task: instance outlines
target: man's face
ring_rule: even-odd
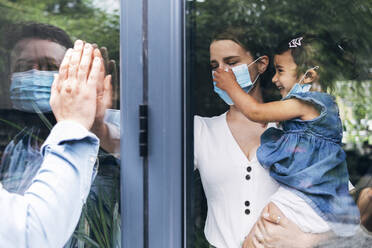
[[[11,73],[27,71],[33,69],[41,70],[46,71],[56,71],[58,70],[63,58],[66,51],[65,47],[55,42],[51,41],[32,38],[28,38],[18,42],[12,52],[11,57]]]

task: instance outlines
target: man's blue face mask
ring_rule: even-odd
[[[13,108],[23,111],[27,112],[38,113],[40,112],[45,113],[52,111],[49,103],[51,91],[51,86],[53,82],[54,78],[54,74],[59,73],[56,71],[41,71],[34,69],[27,71],[23,72],[19,72],[13,73],[11,80],[10,93],[10,97],[12,102]]]
[[[260,57],[248,65],[246,64],[242,64],[231,68],[235,76],[238,83],[243,90],[247,93],[252,89],[259,76],[259,73],[257,76],[254,80],[253,83],[248,69],[250,65],[254,64],[254,63],[260,59],[262,58]],[[229,105],[233,105],[233,101],[225,91],[221,89],[216,86],[216,82],[213,82],[214,88],[214,90],[225,103]],[[212,70],[212,78],[214,72]]]

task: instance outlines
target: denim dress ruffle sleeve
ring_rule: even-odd
[[[257,151],[257,158],[262,166],[270,170],[270,175],[285,187],[295,193],[307,202],[329,225],[332,230],[339,236],[348,236],[353,234],[359,224],[360,216],[359,211],[348,191],[348,183],[349,177],[346,162],[346,155],[341,147],[342,131],[342,126],[337,105],[330,94],[315,92],[306,92],[304,93],[291,93],[282,100],[296,98],[314,105],[321,115],[311,120],[291,119],[282,123],[283,130],[271,128],[264,132],[261,138],[261,145]]]

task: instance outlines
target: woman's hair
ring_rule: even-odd
[[[350,52],[346,52],[343,48],[340,43],[335,42],[328,33],[318,34],[319,35],[309,34],[299,34],[283,40],[274,51],[274,55],[280,55],[289,50],[297,67],[297,76],[304,74],[309,69],[319,66],[317,70],[318,77],[316,79],[313,83],[318,84],[324,90],[329,87],[332,87],[333,81],[340,79],[351,78],[350,70],[346,70],[345,68],[353,70],[355,66],[352,55],[350,58]]]
[[[246,51],[250,53],[254,60],[261,56],[266,55],[270,57],[270,48],[250,35],[247,29],[244,28],[234,27],[231,28],[227,28],[213,36],[210,44],[216,41],[225,40],[230,40],[234,42],[240,46]],[[271,79],[274,73],[271,66],[268,66],[266,71],[260,76],[260,83],[261,91],[263,98],[264,102],[272,101],[280,99],[280,96],[275,86],[271,83]]]
[[[212,39],[211,44],[215,41],[226,40],[230,40],[236,43],[241,46],[244,50],[248,51],[254,59],[255,59],[263,55],[268,55],[269,51],[268,47],[265,47],[264,44],[259,44],[255,41],[254,37],[251,37],[245,29],[241,28],[233,27],[234,28],[229,28],[215,35]]]

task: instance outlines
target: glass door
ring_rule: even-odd
[[[263,208],[277,187],[268,173],[264,174],[260,165],[252,162],[255,158],[255,150],[259,145],[261,128],[250,122],[238,121],[237,109],[228,105],[229,99],[214,87],[212,72],[218,68],[232,68],[240,64],[248,64],[251,75],[255,74],[254,70],[260,70],[260,75],[250,79],[256,82],[256,98],[263,102],[268,102],[282,98],[278,89],[279,82],[274,78],[275,73],[280,73],[276,67],[275,54],[281,54],[277,47],[282,41],[291,37],[295,39],[311,35],[318,38],[321,47],[313,55],[320,67],[319,71],[322,90],[333,96],[338,106],[342,125],[342,141],[340,145],[345,152],[350,182],[355,186],[349,188],[361,213],[362,219],[361,230],[346,242],[350,247],[355,245],[361,240],[366,241],[367,230],[371,231],[371,204],[367,197],[371,188],[372,109],[371,92],[372,86],[371,75],[372,61],[370,57],[372,40],[371,32],[372,18],[372,6],[370,1],[312,1],[220,0],[186,0],[185,12],[186,42],[186,90],[184,94],[187,106],[191,112],[187,117],[185,129],[186,134],[184,197],[185,195],[185,247],[240,247],[254,224],[258,219]],[[340,238],[328,242],[338,245],[346,241]],[[226,129],[226,111],[228,120],[229,130]],[[190,131],[194,118],[194,134]],[[248,53],[248,62],[241,62]],[[195,150],[188,150],[191,143]],[[313,90],[317,87],[313,84]]]

